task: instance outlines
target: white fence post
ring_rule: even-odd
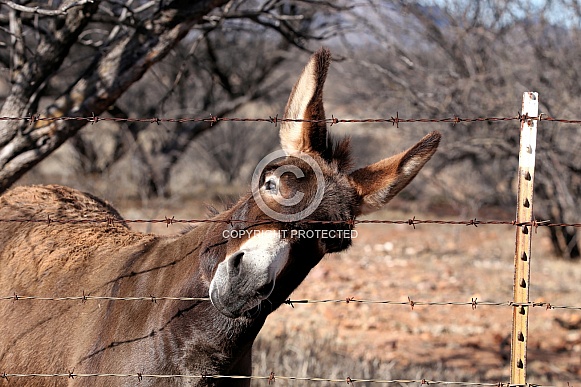
[[[516,222],[522,225],[516,229],[516,244],[514,262],[515,271],[514,280],[514,292],[513,325],[511,345],[511,385],[526,385],[526,373],[528,329],[530,274],[531,245],[533,214],[533,190],[538,113],[538,94],[534,92],[525,92],[523,96],[521,125],[520,130],[520,138],[517,205]]]

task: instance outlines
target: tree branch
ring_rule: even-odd
[[[18,4],[12,1],[8,0],[0,0],[0,4],[4,4],[8,7],[16,11],[46,16],[54,16],[65,15],[71,8],[82,6],[88,3],[92,3],[96,0],[81,0],[75,1],[71,3],[63,5],[60,9],[54,10],[44,9],[37,6],[35,7],[30,7]]]

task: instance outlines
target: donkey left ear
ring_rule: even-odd
[[[435,131],[427,135],[414,146],[406,151],[363,168],[357,170],[351,173],[349,177],[352,184],[360,196],[361,204],[357,215],[370,213],[379,209],[410,183],[420,170],[436,151],[441,138],[441,134]]]
[[[286,106],[284,118],[294,120],[315,120],[319,122],[292,122],[286,121],[281,124],[280,135],[282,148],[289,153],[302,152],[311,152],[322,154],[327,146],[327,133],[323,103],[323,88],[332,55],[328,49],[322,48],[313,55],[293,88]]]

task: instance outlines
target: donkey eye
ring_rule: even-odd
[[[264,188],[269,191],[276,191],[277,187],[277,186],[276,182],[272,179],[268,179],[264,184]]]

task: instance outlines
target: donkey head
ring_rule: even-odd
[[[214,269],[210,287],[210,297],[214,306],[227,316],[238,317],[268,306],[268,313],[282,303],[326,253],[344,250],[351,244],[352,219],[379,209],[407,185],[436,151],[441,137],[438,132],[432,132],[407,151],[354,171],[351,168],[350,148],[348,139],[335,143],[327,133],[323,103],[323,87],[330,62],[330,52],[323,48],[313,55],[291,92],[280,131],[282,149],[264,158],[256,169],[252,181],[252,194],[243,199],[227,213],[232,223],[222,229],[222,237],[228,239],[221,254],[223,259]]]

